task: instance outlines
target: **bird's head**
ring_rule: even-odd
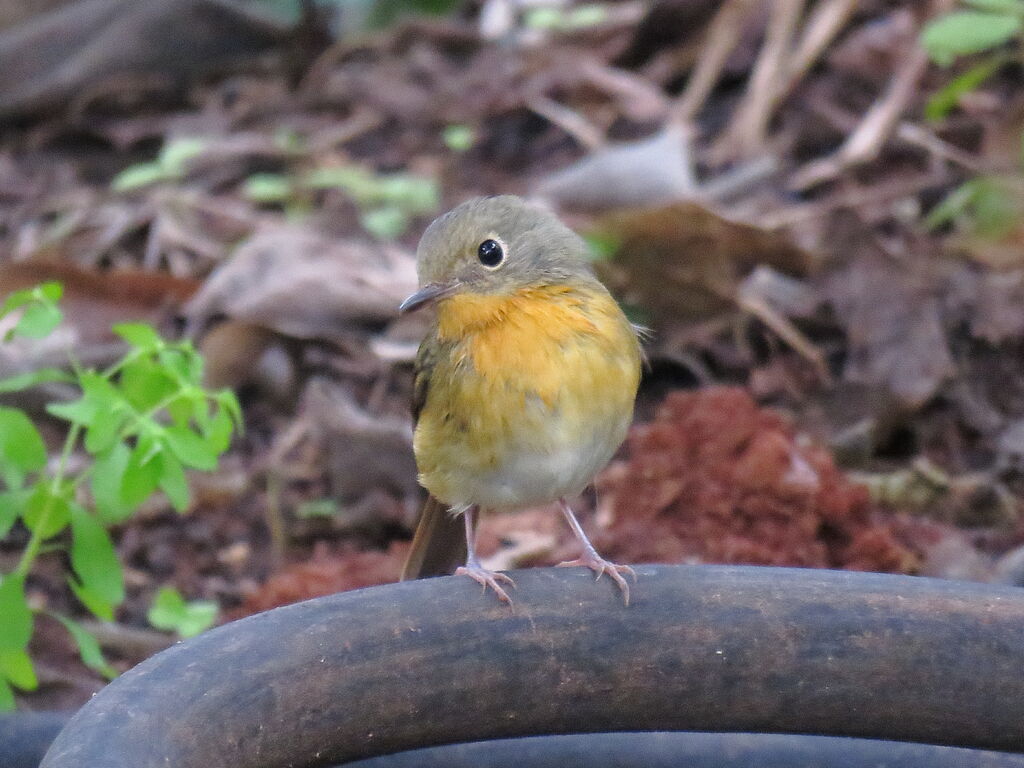
[[[574,282],[593,283],[595,279],[586,258],[586,247],[583,240],[548,211],[511,195],[471,199],[435,220],[426,230],[417,248],[417,266],[420,288],[401,304],[401,311],[408,312],[459,294],[509,295],[529,286]]]

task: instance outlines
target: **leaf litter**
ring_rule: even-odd
[[[186,518],[157,500],[115,532],[129,597],[102,641],[119,670],[160,646],[144,619],[154,593],[171,584],[189,598],[216,599],[229,616],[396,578],[419,502],[409,437],[410,366],[423,319],[397,317],[397,305],[414,283],[413,246],[429,218],[472,194],[528,194],[556,208],[594,246],[595,267],[653,337],[634,428],[619,457],[578,505],[603,549],[623,560],[762,563],[859,568],[1020,583],[1022,469],[1024,279],[1017,219],[1021,96],[1012,74],[998,68],[938,121],[925,118],[930,98],[967,66],[934,67],[915,45],[926,22],[951,4],[657,0],[506,14],[493,1],[443,17],[406,19],[380,30],[345,34],[345,21],[323,16],[268,24],[227,0],[142,4],[123,23],[125,46],[103,46],[104,24],[76,28],[76,49],[103,56],[69,81],[43,55],[18,89],[0,82],[0,280],[5,293],[43,278],[65,282],[68,311],[55,348],[2,348],[0,376],[62,365],[67,348],[85,362],[117,353],[109,324],[135,318],[193,336],[207,358],[208,377],[240,389],[248,428],[216,475],[191,477],[195,500]],[[480,547],[497,567],[554,563],[575,553],[549,510],[530,510],[484,521]],[[127,56],[160,13],[177,14],[210,6],[245,22],[212,27],[202,71]],[[100,684],[59,642],[57,625],[37,633],[43,683],[31,706],[79,704]],[[56,569],[43,561],[30,587],[33,604],[75,611]],[[59,382],[16,402],[42,420],[42,404],[60,395]],[[24,540],[16,530],[0,545],[0,567],[6,571]],[[25,40],[25,30],[8,21],[0,41]],[[67,26],[70,10],[58,8],[44,23]],[[152,78],[156,66],[171,66],[172,78]],[[172,41],[183,29],[156,25]]]

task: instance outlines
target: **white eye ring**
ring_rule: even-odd
[[[493,270],[500,268],[507,261],[508,249],[504,242],[498,236],[490,235],[479,244],[477,251],[477,256],[478,260],[486,269]]]

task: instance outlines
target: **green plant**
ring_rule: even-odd
[[[74,401],[50,404],[46,411],[69,424],[58,458],[49,463],[44,440],[28,416],[18,408],[0,407],[0,540],[20,521],[30,535],[15,568],[0,579],[0,710],[13,707],[13,688],[34,690],[37,682],[27,648],[33,632],[35,609],[26,598],[25,585],[35,563],[46,552],[67,551],[71,567],[67,585],[78,599],[98,619],[110,621],[125,595],[123,572],[107,528],[127,520],[135,509],[159,489],[180,513],[188,509],[190,496],[184,468],[213,470],[242,419],[237,399],[229,390],[210,392],[202,386],[203,361],[189,342],[168,342],[148,325],[131,323],[114,326],[114,332],[130,345],[128,353],[104,371],[83,369],[72,361],[72,374],[50,370],[0,381],[0,392],[23,389],[45,380],[60,379],[76,384],[81,394]],[[0,308],[0,319],[18,311],[21,317],[7,336],[43,337],[60,323],[60,284],[50,283],[10,295]],[[85,664],[105,675],[113,675],[94,638],[70,617],[50,613],[70,631]],[[71,461],[80,448],[89,459]]]
[[[1007,64],[1021,58],[1021,41],[1024,36],[1024,0],[963,0],[968,9],[950,12],[931,21],[922,32],[921,41],[932,60],[940,66],[949,67],[962,57],[973,56],[978,57],[969,68],[959,74],[929,100],[925,109],[926,118],[939,121],[956,107],[963,96],[975,90]],[[931,230],[951,223],[964,232],[992,239],[1004,237],[1016,227],[1024,210],[1024,197],[1019,180],[1008,175],[984,175],[967,181],[954,189],[928,213],[924,224]],[[1024,163],[1024,150],[1018,160]]]
[[[974,90],[1001,68],[1019,54],[1019,50],[1012,54],[1003,49],[1008,42],[1020,41],[1024,25],[1024,0],[964,0],[964,4],[973,9],[949,12],[929,22],[922,32],[921,43],[933,61],[940,66],[949,67],[960,57],[987,54],[966,71],[955,78],[932,98],[925,108],[928,119],[939,120],[956,106],[961,96]]]
[[[252,201],[265,204],[280,204],[293,213],[303,210],[303,202],[312,192],[334,189],[344,192],[359,208],[362,227],[379,239],[391,239],[401,236],[407,229],[413,217],[436,213],[440,205],[440,195],[437,182],[432,179],[407,173],[375,174],[356,166],[333,166],[319,168],[300,174],[283,174],[261,173],[249,177],[244,187],[244,194]]]
[[[111,182],[112,190],[119,192],[127,192],[159,182],[180,180],[185,177],[190,162],[205,151],[207,143],[204,139],[193,137],[184,137],[167,141],[154,161],[134,164],[120,172]]]
[[[218,609],[217,603],[212,601],[195,601],[187,602],[177,590],[171,587],[163,587],[157,593],[147,615],[148,623],[159,629],[176,632],[182,637],[187,638],[197,635],[209,628],[216,620]]]

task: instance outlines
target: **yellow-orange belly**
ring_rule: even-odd
[[[544,503],[580,493],[620,446],[631,420],[640,371],[640,349],[634,330],[610,295],[601,287],[572,288],[557,285],[525,289],[509,296],[458,295],[441,302],[431,342],[438,348],[413,442],[422,483],[437,499],[460,511],[475,504],[487,509],[508,509]]]

